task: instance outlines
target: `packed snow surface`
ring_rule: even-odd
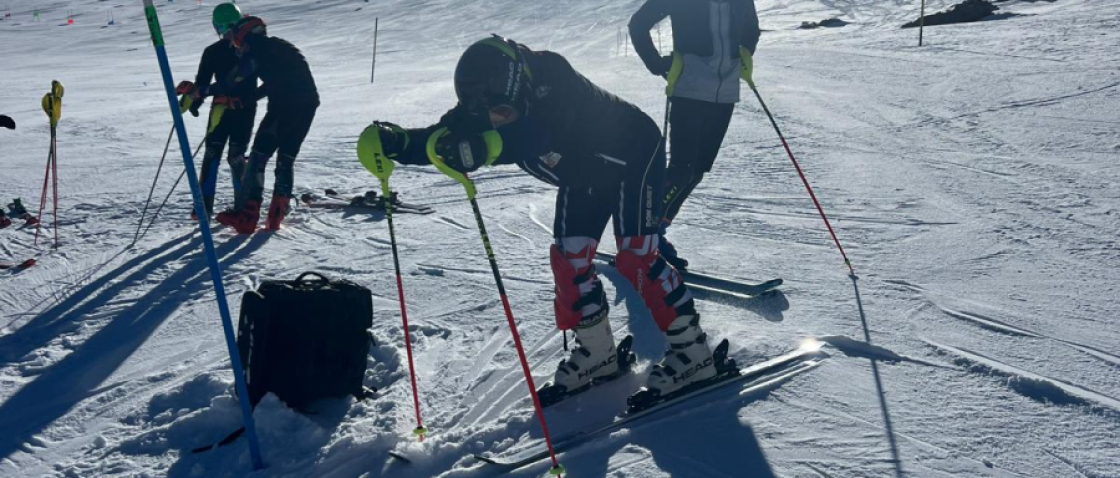
[[[920,1],[757,0],[763,32],[754,77],[850,256],[859,280],[853,280],[756,99],[745,90],[718,160],[669,233],[696,270],[753,280],[784,277],[782,292],[740,303],[705,297],[698,302],[709,335],[732,341],[731,355],[744,365],[782,354],[808,337],[820,337],[831,357],[815,369],[753,393],[723,390],[560,455],[570,477],[1120,477],[1120,188],[1120,3],[1114,0],[999,3],[1001,15],[990,21],[925,29],[923,47],[901,24],[916,17]],[[217,303],[183,183],[149,232],[129,248],[172,121],[140,1],[14,0],[0,28],[0,112],[16,118],[18,130],[0,130],[0,199],[19,197],[38,210],[49,132],[38,101],[55,78],[67,86],[58,144],[60,248],[19,225],[0,231],[0,260],[39,259],[39,265],[21,272],[0,272],[0,475],[88,477],[492,477],[502,472],[471,458],[473,453],[509,454],[542,440],[463,188],[431,168],[401,167],[391,181],[406,200],[433,205],[435,215],[398,215],[396,222],[427,440],[418,444],[386,223],[382,216],[298,208],[279,232],[241,236],[215,228],[217,251],[235,315],[240,295],[260,281],[315,270],[368,285],[375,293],[375,318],[366,384],[384,392],[372,401],[328,400],[307,416],[268,396],[254,412],[267,469],[253,472],[246,439],[206,454],[189,453],[239,427],[240,419]],[[237,3],[306,52],[324,100],[296,167],[296,192],[376,190],[376,181],[355,161],[356,136],[374,118],[416,127],[431,124],[455,102],[451,78],[456,58],[468,44],[492,32],[565,55],[585,75],[661,120],[664,86],[616,41],[640,1],[244,0]],[[480,202],[536,380],[545,382],[564,353],[553,322],[548,258],[554,190],[511,166],[477,174]],[[665,342],[625,280],[604,267],[616,335],[634,334],[639,373],[546,412],[557,435],[612,416],[664,350]],[[202,49],[216,38],[208,21],[213,2],[157,0],[175,80],[192,79]],[[174,143],[155,189],[157,205],[183,168]],[[836,17],[850,23],[840,29],[798,30],[800,23]],[[515,477],[542,477],[550,466],[544,462],[509,473]],[[227,166],[221,166],[219,208],[231,201]],[[376,83],[370,84],[375,18],[379,26]],[[204,120],[187,117],[191,143],[201,140]],[[667,22],[662,25],[662,52],[672,47]],[[944,11],[951,2],[931,0],[926,11]]]

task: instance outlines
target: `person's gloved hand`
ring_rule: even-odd
[[[740,50],[742,69],[741,70],[741,78],[748,83],[748,84],[753,90],[755,86],[753,80],[753,57],[750,51],[746,47],[741,47]]]
[[[487,142],[482,134],[460,134],[452,131],[448,131],[436,141],[435,151],[447,166],[461,173],[473,172],[488,162],[491,156]]]

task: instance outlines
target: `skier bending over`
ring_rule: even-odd
[[[659,201],[664,161],[661,134],[655,122],[635,106],[592,84],[556,52],[536,51],[496,35],[469,46],[458,62],[454,80],[458,104],[433,126],[407,130],[391,123],[375,123],[364,131],[361,142],[380,145],[382,154],[402,164],[429,164],[428,147],[450,167],[468,173],[484,165],[515,164],[537,178],[559,187],[554,224],[555,243],[549,251],[555,282],[555,317],[560,330],[575,330],[578,345],[556,370],[553,384],[569,391],[584,388],[594,379],[615,374],[619,368],[608,314],[609,306],[593,260],[607,221],[613,218],[618,270],[636,287],[672,348],[651,372],[646,387],[666,395],[689,384],[713,377],[716,371],[692,296],[678,272],[658,254]]]
[[[218,83],[196,89],[196,96],[231,95],[230,89],[242,82],[255,82],[254,75],[260,78],[262,83],[258,90],[257,98],[269,97],[267,111],[258,128],[246,168],[241,178],[241,185],[235,196],[234,207],[217,215],[218,222],[232,227],[240,233],[249,234],[254,232],[258,223],[263,195],[264,170],[272,155],[278,153],[273,194],[268,213],[267,229],[277,230],[288,211],[294,180],[293,166],[320,103],[316,85],[309,66],[300,50],[285,40],[267,35],[266,24],[262,19],[250,16],[239,20],[232,28],[231,41],[240,58],[238,78],[230,85]]]
[[[257,75],[251,72],[243,81],[236,82],[239,60],[232,43],[233,26],[244,17],[239,8],[233,3],[221,3],[213,9],[212,23],[220,39],[204,49],[194,83],[184,82],[179,85],[178,92],[184,96],[184,105],[196,118],[204,101],[201,97],[196,101],[192,98],[197,85],[209,85],[213,79],[226,84],[228,95],[214,95],[206,140],[206,147],[199,176],[207,215],[213,215],[219,161],[228,139],[229,145],[227,160],[230,167],[235,193],[240,189],[241,180],[247,160],[246,155],[255,120],[257,104]],[[190,215],[196,219],[193,208]]]
[[[754,0],[701,0],[695,1],[647,0],[632,17],[629,26],[635,49],[650,72],[655,75],[668,77],[667,93],[671,99],[670,126],[671,158],[667,170],[661,222],[661,254],[678,269],[686,268],[688,264],[665,237],[665,232],[689,195],[711,169],[724,139],[735,104],[740,100],[740,77],[752,85],[753,54],[761,35]],[[667,16],[672,19],[674,48],[672,56],[661,56],[653,44],[649,29]]]

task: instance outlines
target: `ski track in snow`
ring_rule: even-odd
[[[764,31],[755,60],[755,79],[854,264],[863,308],[857,309],[847,272],[779,142],[749,90],[741,96],[719,158],[668,233],[698,270],[733,277],[786,279],[780,292],[744,302],[696,293],[709,337],[730,339],[732,357],[746,365],[780,354],[809,336],[840,352],[810,370],[755,390],[721,392],[707,402],[656,416],[560,455],[571,476],[653,477],[1120,477],[1120,379],[1119,276],[1120,152],[1116,3],[1109,0],[1001,1],[1002,20],[926,28],[923,48],[899,24],[917,17],[920,1],[756,0]],[[37,213],[48,131],[38,100],[54,78],[68,86],[59,136],[59,248],[52,249],[54,215],[45,211],[37,245],[34,228],[15,225],[0,231],[2,260],[38,259],[29,270],[0,272],[0,476],[532,477],[546,473],[547,461],[505,474],[469,458],[474,453],[513,454],[543,440],[462,186],[430,168],[398,167],[391,184],[408,201],[433,205],[437,213],[394,217],[424,421],[432,433],[422,444],[411,437],[414,417],[385,215],[297,207],[281,231],[241,237],[220,226],[212,229],[235,319],[241,294],[267,278],[290,278],[309,269],[349,278],[373,289],[375,318],[365,385],[381,389],[371,401],[327,400],[303,416],[268,396],[254,412],[268,469],[251,474],[245,438],[205,455],[188,452],[239,427],[240,417],[212,287],[188,207],[190,194],[181,183],[151,229],[130,247],[170,124],[163,89],[139,3],[42,1],[11,4],[13,18],[0,21],[4,66],[0,112],[17,119],[18,130],[0,130],[0,200],[19,196]],[[564,55],[594,82],[638,105],[658,122],[664,112],[663,84],[615,42],[641,0],[617,2],[275,1],[240,2],[307,53],[324,100],[296,166],[296,192],[369,191],[378,185],[355,160],[354,140],[370,119],[391,120],[409,127],[428,125],[452,106],[454,61],[468,44],[493,32]],[[544,385],[565,353],[553,324],[548,257],[554,189],[508,166],[475,174],[478,196],[537,385]],[[634,335],[635,373],[545,412],[556,437],[611,417],[666,346],[635,291],[611,267],[601,267],[616,336]],[[212,40],[208,2],[156,2],[176,81],[193,75],[201,50]],[[148,217],[183,169],[173,142]],[[374,16],[381,21],[376,84],[368,84]],[[797,24],[833,17],[850,22],[841,29],[796,30]],[[228,168],[219,167],[219,208],[232,197]],[[186,117],[191,142],[197,145],[203,122]],[[926,11],[944,11],[954,0],[929,0]],[[673,44],[668,22],[661,25],[663,52]]]

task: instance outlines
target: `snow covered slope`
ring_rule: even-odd
[[[915,17],[920,2],[758,0],[764,32],[756,59],[756,81],[806,170],[860,277],[854,284],[754,98],[744,95],[714,169],[670,232],[698,270],[753,279],[785,277],[784,292],[743,303],[699,302],[710,335],[730,338],[734,358],[748,364],[779,354],[809,336],[824,337],[832,357],[816,369],[763,391],[722,391],[704,403],[636,425],[560,457],[572,477],[1120,476],[1120,302],[1120,161],[1120,2],[1099,0],[1001,4],[1004,20],[926,29],[924,47],[898,25]],[[298,209],[281,232],[241,237],[219,229],[216,239],[232,303],[261,278],[289,278],[311,269],[349,278],[374,289],[376,314],[367,383],[388,392],[375,400],[325,402],[317,415],[300,415],[269,397],[255,411],[267,469],[252,474],[245,441],[199,456],[188,450],[219,439],[240,423],[221,326],[183,184],[150,232],[129,249],[171,122],[139,1],[15,1],[0,28],[0,112],[16,118],[18,131],[0,130],[0,197],[37,205],[49,133],[38,102],[54,78],[68,86],[59,138],[61,248],[33,244],[33,229],[0,230],[0,259],[39,257],[39,265],[20,273],[0,272],[0,476],[166,476],[487,477],[499,472],[469,458],[473,452],[509,452],[541,440],[488,268],[461,187],[429,168],[400,168],[392,181],[407,200],[432,204],[437,214],[397,218],[423,412],[431,437],[417,445],[385,222],[380,217]],[[591,79],[660,119],[664,106],[660,80],[647,74],[632,52],[619,54],[615,40],[639,1],[526,0],[242,1],[239,6],[270,21],[270,32],[300,45],[312,64],[324,102],[296,167],[296,190],[369,190],[376,182],[354,161],[356,136],[374,118],[413,126],[429,124],[454,103],[450,73],[465,46],[493,31],[566,56]],[[516,169],[498,168],[478,175],[480,200],[536,378],[545,380],[564,353],[553,325],[547,252],[554,191]],[[208,2],[158,1],[176,79],[192,78],[202,48],[213,40]],[[605,273],[617,334],[633,333],[641,373],[663,351],[663,340],[625,281]],[[634,377],[547,412],[556,434],[612,413],[643,378]],[[157,187],[157,203],[182,168],[174,150]],[[844,28],[803,31],[797,25],[836,16],[852,23]],[[381,18],[376,84],[369,84],[373,26]],[[227,168],[221,168],[219,205],[231,200]],[[192,143],[201,139],[203,121],[188,118]],[[542,476],[545,463],[509,475]],[[408,456],[411,464],[387,458],[388,450]]]

